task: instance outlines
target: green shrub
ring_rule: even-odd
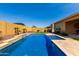
[[[63,36],[67,36],[69,35],[65,32],[62,32],[61,35]]]
[[[53,33],[57,34],[60,34],[60,31],[56,31]]]
[[[79,38],[74,38],[74,39],[79,41]]]
[[[57,34],[63,36],[67,36],[69,35],[65,32],[56,31],[55,34]]]

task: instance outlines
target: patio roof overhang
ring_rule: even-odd
[[[62,22],[67,22],[72,21],[78,19],[79,19],[79,12],[74,14],[73,14],[67,17],[66,17],[59,21],[54,23],[54,24]]]

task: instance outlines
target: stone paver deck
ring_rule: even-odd
[[[61,50],[69,56],[79,56],[79,41],[77,41],[71,38],[63,38],[66,40],[52,40]]]

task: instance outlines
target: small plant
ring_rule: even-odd
[[[79,37],[75,38],[74,39],[79,41]]]
[[[56,31],[53,33],[57,34],[60,34],[60,31]]]
[[[79,36],[79,30],[76,30],[76,32]]]
[[[46,34],[43,32],[36,32],[36,34]]]
[[[64,32],[57,31],[54,33],[62,36],[68,36],[68,34]]]
[[[63,36],[67,36],[69,35],[65,32],[61,32],[61,35]]]

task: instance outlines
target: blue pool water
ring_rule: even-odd
[[[49,38],[53,40],[65,40],[55,35],[49,35]]]
[[[0,51],[0,55],[3,56],[65,56],[64,52],[62,52],[52,41],[51,43],[51,39],[47,36],[43,34],[33,34],[28,36],[27,36],[21,40],[20,40],[9,46],[1,50]]]

